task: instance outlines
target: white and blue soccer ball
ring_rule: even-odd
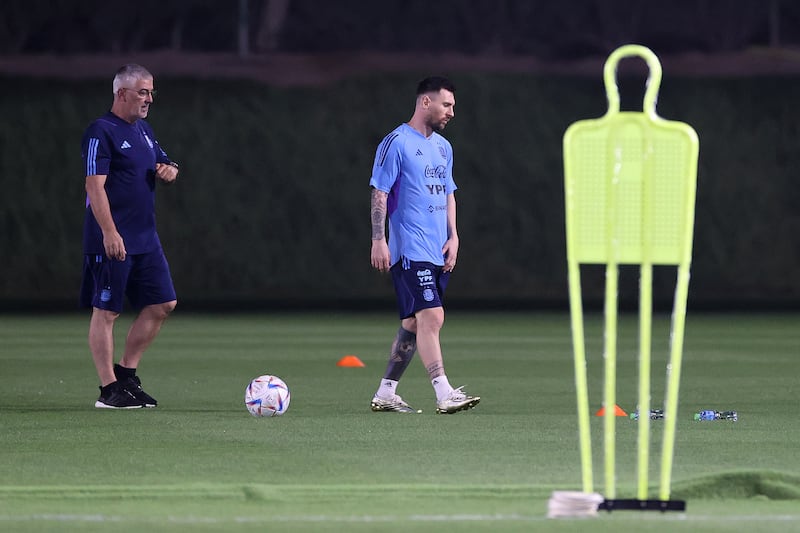
[[[270,417],[283,415],[289,407],[291,395],[288,387],[284,381],[277,376],[269,375],[261,375],[250,382],[245,391],[245,405],[250,413],[256,417]]]

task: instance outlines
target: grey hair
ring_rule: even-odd
[[[136,64],[126,64],[117,71],[113,81],[113,93],[116,94],[119,90],[127,85],[133,85],[137,80],[146,79],[152,79],[153,77],[151,73],[143,66]]]

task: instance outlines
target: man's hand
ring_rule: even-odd
[[[387,241],[384,239],[377,239],[372,240],[371,257],[371,263],[374,268],[382,272],[385,272],[389,270],[391,263],[391,259]]]
[[[157,163],[155,168],[156,176],[166,184],[173,183],[177,179],[178,171],[178,167],[169,164]]]
[[[445,261],[443,268],[443,272],[452,272],[455,266],[458,254],[459,242],[458,237],[448,239],[443,246],[442,251]]]
[[[114,231],[107,234],[103,233],[103,243],[106,254],[108,258],[124,261],[127,253],[125,247],[124,242],[121,236],[118,232]]]

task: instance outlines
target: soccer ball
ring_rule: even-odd
[[[261,375],[250,382],[245,392],[245,405],[250,413],[256,417],[266,417],[279,416],[285,413],[289,406],[291,395],[288,387],[282,379],[272,375]]]

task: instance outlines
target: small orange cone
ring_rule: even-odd
[[[627,417],[628,415],[625,411],[615,404],[614,408],[614,412],[615,416],[620,416]],[[604,416],[605,414],[605,407],[601,407],[595,414],[595,416]]]
[[[353,355],[346,355],[337,362],[337,366],[344,367],[365,367],[365,365],[357,356]]]

